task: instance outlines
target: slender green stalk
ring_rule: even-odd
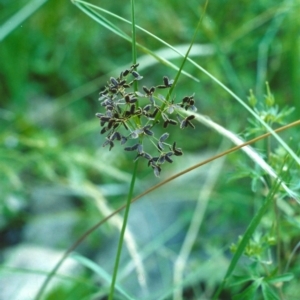
[[[131,181],[129,193],[127,199],[125,210],[123,223],[120,235],[117,251],[115,263],[113,273],[111,285],[110,287],[109,300],[113,300],[113,298],[115,287],[117,276],[120,259],[121,255],[125,232],[127,224],[131,202],[131,201],[133,194],[134,188],[137,172],[138,161],[136,161],[134,165],[134,168]]]
[[[169,91],[166,99],[168,101],[176,85],[177,81],[178,81],[184,66],[186,62],[193,45],[194,45],[196,38],[201,26],[203,18],[205,14],[209,0],[206,0],[203,11],[198,22],[196,29],[192,38],[192,40],[186,53],[181,64],[179,71],[178,71],[174,80],[174,82]]]
[[[201,15],[195,31],[188,49],[186,53],[183,58],[183,60],[177,73],[173,83],[166,97],[166,101],[161,107],[161,108],[160,112],[156,115],[155,119],[155,123],[157,121],[161,114],[161,111],[163,111],[167,103],[168,102],[173,91],[176,86],[177,82],[178,81],[181,74],[184,66],[188,58],[188,57],[193,45],[194,45],[196,38],[197,35],[200,29],[202,22],[204,16],[207,8],[208,2],[210,0],[206,0],[204,7],[203,13]]]
[[[131,7],[132,29],[132,54],[133,64],[136,64],[137,58],[136,41],[136,34],[135,17],[135,4],[134,0],[131,0]],[[136,84],[137,82],[138,81],[133,82]]]
[[[110,290],[108,300],[113,300],[115,287],[118,271],[122,250],[127,223],[131,204],[131,200],[133,196],[134,187],[137,174],[138,161],[135,162],[128,196],[125,209],[124,218],[120,235],[117,251],[115,262]],[[136,64],[137,57],[136,44],[136,40],[135,17],[135,4],[134,0],[131,0],[131,8],[132,30],[132,56],[133,64]],[[138,88],[136,80],[134,83],[134,89],[136,92]]]

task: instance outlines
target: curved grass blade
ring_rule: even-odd
[[[33,0],[26,5],[21,9],[14,15],[5,23],[0,27],[0,43],[7,36],[16,28],[29,17],[41,6],[48,0]]]

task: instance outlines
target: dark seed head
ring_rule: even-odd
[[[151,94],[154,93],[155,89],[154,85],[153,87],[150,88],[150,92]]]
[[[169,133],[164,133],[159,139],[160,142],[164,142],[169,136]]]
[[[121,80],[119,83],[120,86],[123,86],[126,82],[126,80]]]
[[[173,152],[175,156],[179,156],[183,155],[183,153],[181,149],[180,148],[176,148],[176,142],[174,142],[172,148]]]
[[[138,72],[134,71],[132,71],[132,74],[135,78],[136,79],[138,80],[144,78],[141,76],[140,75]]]
[[[113,77],[110,78],[111,83],[115,86],[118,86],[118,81]]]
[[[163,151],[163,147],[164,149],[162,142],[159,141],[157,145],[158,149],[161,151]]]
[[[186,120],[191,120],[195,118],[195,116],[193,115],[191,115],[187,117]]]
[[[167,88],[167,86],[163,85],[159,85],[157,86],[156,87],[156,88],[163,89]]]
[[[151,109],[151,105],[149,104],[147,105],[142,109],[147,112]]]
[[[173,120],[174,119],[169,119],[169,123],[173,125],[177,125],[177,121]]]
[[[140,144],[135,144],[135,145],[127,147],[124,148],[125,151],[133,151],[137,149],[139,145]]]
[[[174,162],[173,161],[170,157],[166,155],[165,158],[166,161],[170,163]]]
[[[152,118],[154,118],[158,112],[160,110],[156,107],[152,114],[151,115]]]
[[[134,114],[135,110],[135,104],[132,104],[130,107],[130,113],[133,114]]]
[[[163,79],[164,85],[167,86],[169,85],[169,80],[167,76],[164,76]]]
[[[127,93],[127,96],[126,94],[124,98],[126,103],[130,103],[130,97]]]
[[[128,75],[130,72],[129,70],[126,70],[122,72],[122,76],[124,76],[124,77]]]
[[[113,106],[109,105],[107,105],[106,108],[108,110],[113,110],[115,108]]]
[[[154,134],[151,130],[145,129],[144,128],[144,133],[149,136],[153,136]]]
[[[130,68],[132,69],[136,69],[139,65],[139,63],[135,63],[137,64],[133,64]]]
[[[111,141],[109,141],[110,146],[109,151],[114,147],[114,143]]]
[[[124,136],[122,136],[121,139],[121,145],[125,144],[127,142],[127,138]]]
[[[107,128],[110,129],[111,129],[114,124],[115,124],[115,120],[110,120],[108,123]]]
[[[169,120],[166,120],[163,125],[163,128],[167,128],[168,124],[170,123]]]
[[[99,132],[102,134],[106,132],[107,130],[108,132],[108,128],[107,127],[103,127],[105,128],[101,128],[103,129]]]
[[[110,137],[109,139],[112,140],[116,140],[114,139],[118,140],[121,140],[121,134],[118,132],[114,132]]]
[[[189,97],[187,96],[182,99],[182,103],[185,103],[189,101]]]
[[[143,86],[143,89],[146,94],[149,94],[150,93],[149,89],[145,86]]]
[[[158,166],[153,166],[155,176],[158,177],[159,177],[161,170],[162,169]]]
[[[151,155],[145,152],[144,153],[143,151],[142,156],[148,160],[151,160],[152,159]]]
[[[181,129],[185,129],[183,128],[187,127],[187,121],[184,119],[185,120],[181,121],[180,126]]]
[[[159,165],[160,164],[163,164],[165,161],[165,156],[164,155],[160,156],[160,158],[158,160]]]

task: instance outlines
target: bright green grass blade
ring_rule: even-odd
[[[5,23],[0,27],[0,43],[7,36],[16,28],[29,17],[41,6],[48,0],[33,0],[21,9],[14,15]]]

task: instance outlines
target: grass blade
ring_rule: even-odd
[[[21,9],[5,23],[0,27],[0,42],[22,23],[23,22],[35,12],[38,8],[44,4],[47,0],[33,0]]]

